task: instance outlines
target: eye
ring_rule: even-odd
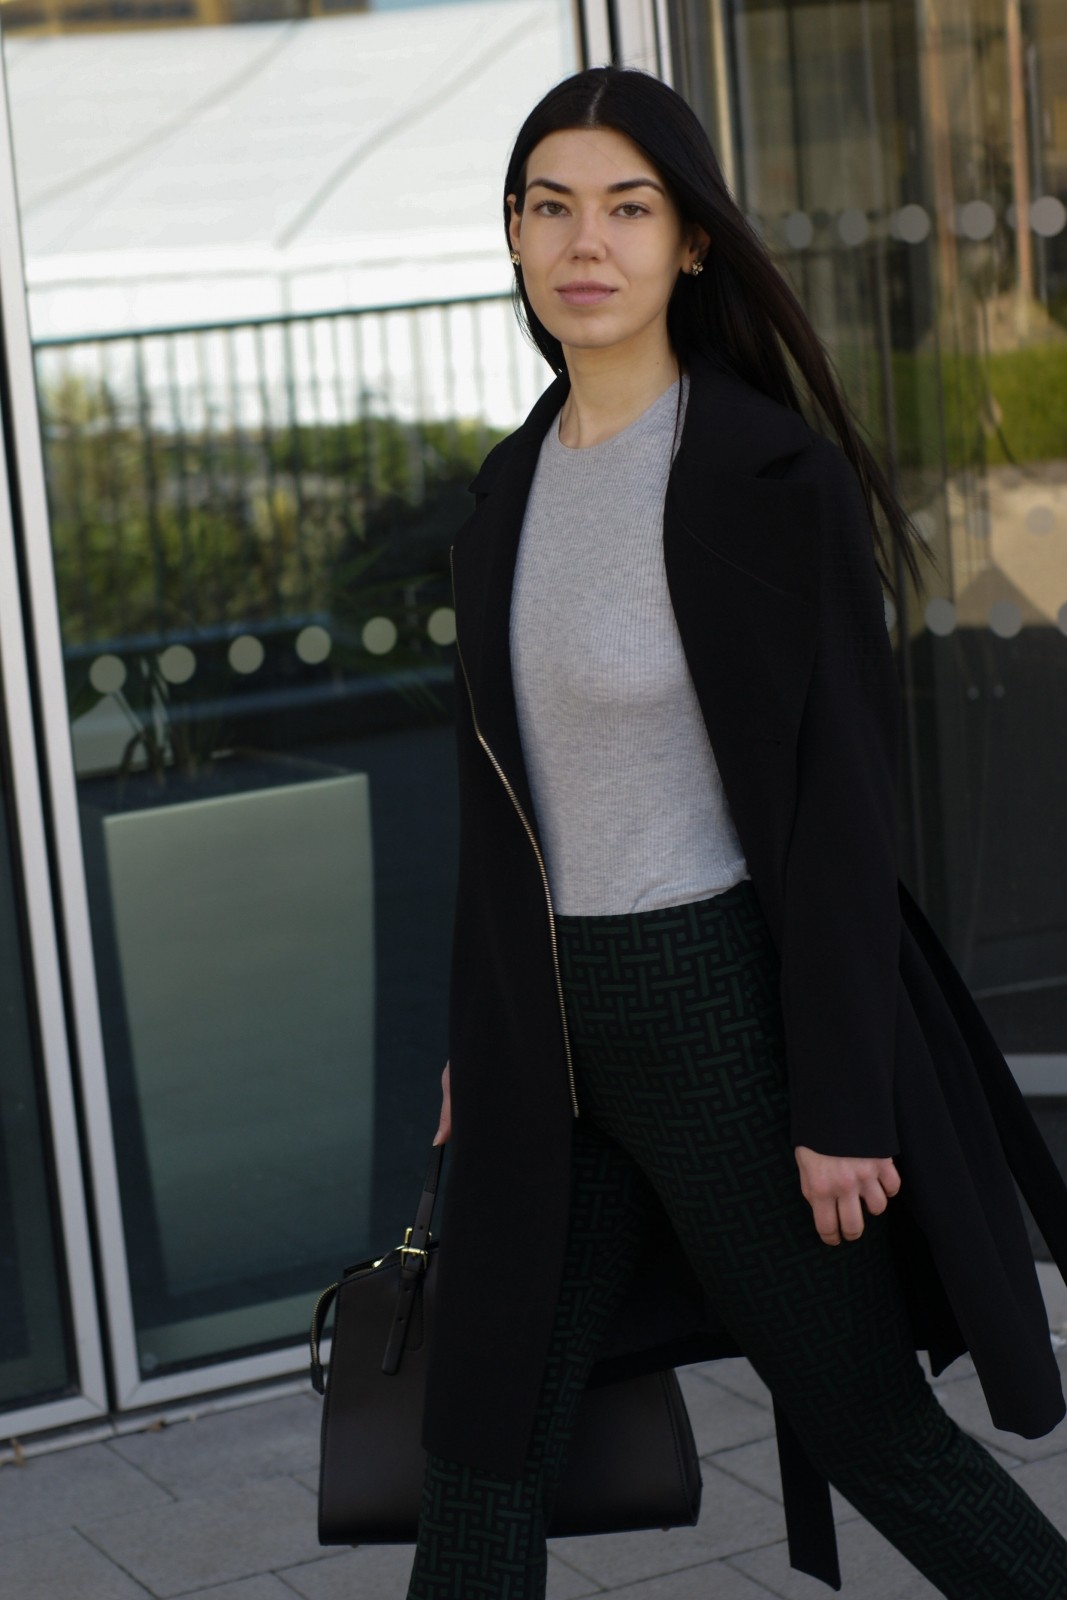
[[[554,200],[544,200],[533,205],[533,210],[549,216],[549,213],[545,212],[544,208],[550,206],[555,206],[562,209],[562,203]],[[551,213],[552,216],[558,213]]]
[[[637,202],[625,202],[618,208],[621,212],[627,210],[637,215],[644,214],[648,214],[648,208]]]

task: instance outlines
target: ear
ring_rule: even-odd
[[[687,254],[685,270],[689,270],[694,260],[699,259],[703,261],[710,248],[711,242],[710,236],[703,227],[695,224],[688,229],[687,236]]]
[[[521,221],[521,215],[516,208],[516,197],[513,193],[506,196],[506,202],[511,210],[511,216],[508,226],[508,231],[512,248],[518,252],[519,246],[519,232]]]

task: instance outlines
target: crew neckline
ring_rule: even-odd
[[[626,426],[607,438],[589,446],[568,446],[560,439],[559,430],[562,406],[552,423],[549,434],[555,448],[564,455],[571,458],[588,458],[599,452],[605,451],[630,434],[653,415],[669,399],[673,400],[681,380],[680,376]]]

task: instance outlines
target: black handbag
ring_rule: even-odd
[[[317,1299],[311,1326],[311,1382],[323,1395],[317,1537],[322,1544],[415,1543],[426,1456],[420,1438],[427,1357],[432,1330],[438,1242],[429,1235],[445,1144],[434,1147],[414,1221],[401,1244],[380,1258],[353,1265]],[[695,1525],[699,1515],[703,1484],[690,1421],[673,1368],[587,1388],[582,1398],[548,1533],[555,1536]],[[336,1301],[328,1377],[324,1376],[319,1347],[329,1308]]]

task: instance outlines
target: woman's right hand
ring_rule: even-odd
[[[451,1128],[450,1092],[449,1069],[450,1063],[446,1062],[442,1077],[442,1106],[438,1129],[432,1142],[433,1146],[447,1142],[450,1136]]]
[[[849,1158],[819,1154],[809,1147],[796,1146],[794,1152],[801,1176],[801,1191],[813,1210],[816,1229],[824,1243],[831,1246],[858,1239],[864,1231],[863,1203],[871,1215],[879,1215],[886,1210],[890,1199],[899,1192],[902,1180],[892,1157],[878,1158]]]

